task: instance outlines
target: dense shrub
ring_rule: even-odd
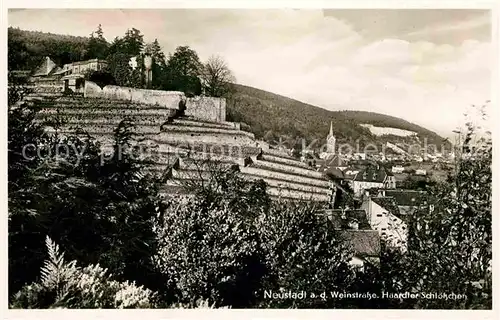
[[[34,122],[36,110],[24,104],[9,106],[9,138],[8,142],[9,170],[9,287],[11,296],[24,285],[37,280],[38,270],[44,259],[43,240],[48,235],[62,245],[70,258],[85,264],[98,264],[110,269],[119,281],[134,281],[153,290],[158,282],[151,258],[156,251],[156,240],[153,228],[155,214],[163,209],[158,193],[159,179],[141,172],[143,165],[130,146],[132,128],[129,122],[123,121],[116,130],[115,143],[112,153],[104,155],[100,154],[99,144],[85,134],[63,135],[46,135],[41,125]],[[34,146],[25,150],[27,144]],[[37,150],[42,152],[37,156]]]
[[[308,295],[312,293],[318,296],[323,292],[342,291],[351,284],[353,273],[348,263],[352,254],[347,246],[341,242],[337,235],[324,220],[313,213],[318,209],[313,206],[301,203],[274,203],[269,211],[262,214],[258,220],[258,230],[265,253],[267,272],[262,290],[275,293],[288,291],[297,292],[305,291]],[[296,300],[290,299],[262,299],[260,303],[261,307],[281,308],[286,307],[323,307],[334,306],[336,302],[331,299],[325,300],[311,298],[309,296],[305,299]],[[261,297],[265,297],[263,291]]]
[[[64,259],[64,254],[59,252],[59,246],[47,237],[46,244],[49,257],[42,268],[41,282],[24,286],[14,297],[11,304],[11,308],[140,308],[145,308],[153,306],[154,295],[152,291],[128,282],[119,282],[112,280],[107,271],[98,265],[90,265],[84,268],[77,267],[75,260],[67,263]]]
[[[162,218],[163,225],[159,228],[159,252],[157,259],[160,270],[167,274],[178,301],[182,303],[194,303],[200,299],[207,300],[217,306],[251,307],[257,298],[255,294],[260,287],[264,269],[262,262],[264,254],[262,250],[256,228],[251,222],[242,220],[238,214],[229,207],[222,208],[206,207],[202,201],[193,200],[183,204],[173,204],[167,209]]]
[[[491,209],[492,189],[492,149],[491,138],[488,134],[477,140],[476,127],[469,123],[464,142],[456,152],[457,157],[454,172],[450,173],[447,181],[442,181],[428,188],[431,210],[417,210],[408,217],[409,236],[408,241],[408,252],[404,255],[390,252],[385,255],[384,274],[382,278],[387,292],[402,292],[463,294],[466,298],[458,299],[420,299],[403,302],[392,307],[464,309],[491,309],[492,305],[492,213]]]
[[[108,85],[116,85],[116,81],[112,74],[111,73],[104,70],[100,71],[93,71],[86,75],[86,78],[90,81],[94,82],[102,88]]]

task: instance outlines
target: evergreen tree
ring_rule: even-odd
[[[86,59],[93,59],[97,58],[99,59],[103,59],[107,58],[109,45],[103,35],[103,31],[100,23],[97,30],[91,33],[89,42],[88,42],[86,50]]]
[[[117,85],[122,86],[128,86],[131,84],[131,80],[132,68],[129,63],[130,63],[130,55],[118,52],[107,57],[108,64],[108,68],[109,72],[113,77]]]
[[[101,24],[99,24],[97,29],[95,33],[97,34],[97,38],[101,40],[104,40],[102,27]]]
[[[151,55],[155,63],[162,67],[166,67],[166,58],[159,43],[157,39],[156,39],[151,43],[146,45],[144,49],[144,53]]]
[[[108,55],[110,56],[114,54],[122,52],[123,40],[122,38],[117,37],[116,36],[110,45],[108,51]]]
[[[122,41],[122,48],[121,52],[133,56],[139,55],[144,47],[144,37],[138,29],[133,28],[127,30],[125,35]]]
[[[167,63],[167,89],[181,91],[189,95],[197,95],[201,94],[201,86],[200,75],[202,74],[203,66],[196,52],[187,46],[180,46],[175,50],[174,54],[169,56]]]

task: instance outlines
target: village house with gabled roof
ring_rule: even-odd
[[[405,216],[414,212],[418,210],[426,209],[431,210],[433,209],[428,200],[428,195],[426,191],[400,189],[388,190],[382,189],[378,191],[378,195],[384,197],[390,197],[394,199],[394,201],[398,207],[400,215]]]
[[[353,249],[353,256],[349,263],[363,269],[367,263],[378,267],[380,263],[380,256],[381,248],[379,232],[371,229],[367,216],[366,211],[362,209],[343,210],[339,209],[333,210],[326,210],[318,214],[325,218],[329,226],[338,233],[339,237]]]
[[[325,210],[323,214],[331,223],[333,228],[337,230],[343,230],[347,229],[356,230],[372,230],[367,217],[366,211],[362,209],[331,209],[329,210]]]
[[[363,168],[358,171],[350,180],[349,178],[349,183],[356,197],[361,197],[364,191],[368,189],[377,188],[392,189],[396,188],[396,181],[394,175],[388,170],[385,167],[378,164],[369,164]]]
[[[91,59],[89,60],[81,61],[65,64],[62,69],[62,73],[65,75],[74,74],[78,74],[83,75],[89,71],[100,71],[105,69],[108,65],[107,60],[95,59]]]
[[[380,235],[381,239],[385,241],[386,245],[390,247],[397,247],[405,251],[407,247],[407,234],[408,236],[407,224],[402,217],[394,198],[390,197],[364,196],[361,208],[366,210],[367,218],[372,229],[377,231]]]
[[[353,255],[350,261],[350,265],[358,267],[362,272],[367,264],[378,267],[380,263],[381,243],[379,233],[373,230],[340,230],[339,233],[340,238],[344,240],[349,245],[350,245],[353,251]]]
[[[56,74],[60,75],[63,82],[64,88],[63,90],[67,90],[70,89],[74,92],[83,92],[85,79],[85,74],[89,72],[96,71],[100,71],[105,69],[108,65],[107,61],[98,59],[91,59],[89,60],[81,61],[65,64],[62,69],[55,73]]]
[[[340,155],[338,155],[333,154],[323,159],[316,159],[316,165],[318,169],[318,171],[326,173],[331,170],[336,170],[334,169],[342,170],[346,168],[347,168],[348,164],[347,160],[343,157]]]

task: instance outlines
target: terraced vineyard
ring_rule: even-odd
[[[104,151],[110,150],[113,142],[112,138],[115,129],[122,120],[126,118],[133,121],[138,144],[144,147],[144,158],[150,165],[144,169],[162,175],[168,179],[162,191],[165,198],[173,195],[188,194],[185,187],[189,182],[209,180],[215,167],[233,168],[248,180],[263,180],[267,182],[269,195],[274,198],[327,202],[331,199],[332,189],[330,183],[323,175],[291,157],[276,150],[266,148],[252,133],[242,130],[240,124],[235,122],[212,122],[188,116],[169,119],[172,110],[156,106],[126,103],[121,101],[86,98],[79,96],[62,96],[58,93],[41,91],[29,96],[25,99],[42,107],[37,116],[37,121],[58,120],[59,126],[48,126],[47,131],[63,134],[72,133],[79,128],[100,141]]]

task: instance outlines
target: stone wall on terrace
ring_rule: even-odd
[[[191,116],[203,119],[212,120],[217,122],[221,122],[225,121],[226,117],[226,103],[225,99],[221,98],[199,96],[198,97],[188,98],[187,97],[185,115]]]
[[[84,97],[89,98],[98,98],[112,100],[126,101],[132,103],[158,106],[167,109],[179,110],[185,108],[185,114],[199,119],[217,122],[225,122],[226,116],[226,102],[224,98],[207,97],[201,96],[187,98],[183,92],[141,89],[117,86],[112,85],[108,85],[103,88],[91,81],[85,81]]]
[[[154,105],[169,109],[179,110],[186,101],[185,95],[181,92],[172,91],[150,90],[108,85],[101,89],[97,84],[91,81],[85,81],[84,97],[89,98],[98,98],[112,100],[117,100],[146,105]]]

